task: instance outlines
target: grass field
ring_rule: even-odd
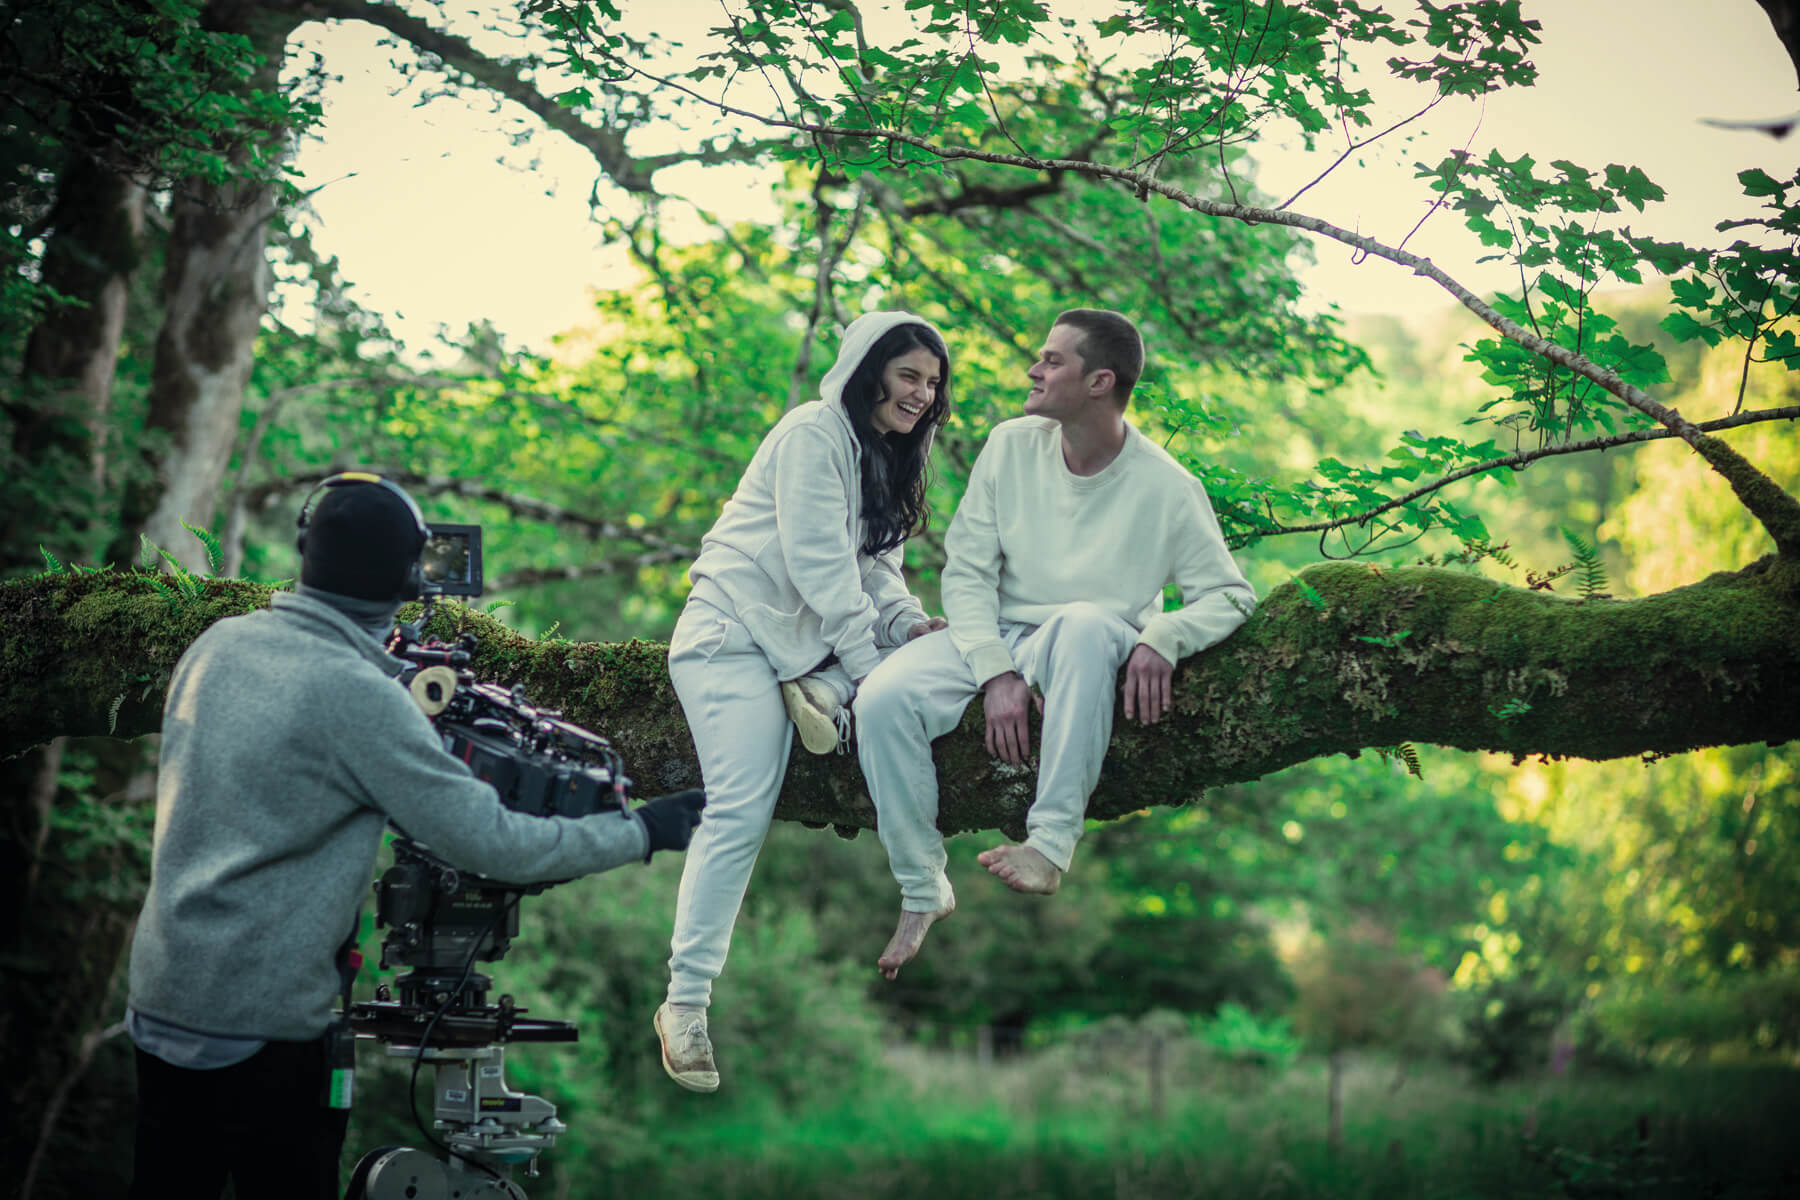
[[[908,1048],[892,1052],[879,1087],[820,1105],[705,1116],[702,1108],[656,1138],[630,1169],[588,1168],[579,1179],[553,1166],[530,1188],[533,1197],[688,1196],[730,1200],[893,1199],[1000,1200],[1149,1197],[1787,1197],[1800,1196],[1800,1071],[1780,1067],[1668,1068],[1622,1077],[1568,1076],[1549,1082],[1480,1087],[1444,1067],[1419,1067],[1400,1080],[1392,1062],[1356,1061],[1346,1074],[1342,1148],[1328,1147],[1325,1065],[1308,1059],[1277,1075],[1197,1060],[1167,1062],[1160,1101],[1134,1064],[1103,1065],[1079,1053],[1052,1053],[995,1064]]]

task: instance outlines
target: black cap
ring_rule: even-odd
[[[302,560],[301,581],[309,587],[372,601],[408,599],[425,541],[415,509],[397,486],[384,482],[346,481],[327,487],[304,522],[301,544]]]

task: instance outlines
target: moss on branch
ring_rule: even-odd
[[[1409,742],[1528,755],[1598,759],[1675,753],[1710,745],[1786,740],[1800,734],[1800,570],[1789,560],[1771,559],[1670,592],[1638,600],[1574,600],[1443,569],[1380,570],[1353,564],[1320,565],[1273,593],[1233,639],[1177,669],[1172,716],[1151,729],[1119,720],[1090,814],[1102,818],[1198,798],[1205,788],[1248,781],[1311,758]],[[213,620],[267,603],[268,586],[211,581],[200,596],[175,606],[139,575],[107,572],[44,576],[0,585],[0,665],[9,683],[0,702],[0,754],[10,755],[60,734],[136,736],[157,729],[165,684],[181,651]],[[698,769],[659,642],[588,643],[524,638],[477,611],[455,604],[440,607],[430,631],[444,637],[471,631],[481,640],[476,676],[511,686],[615,741],[642,797],[698,783]],[[983,746],[980,705],[974,704],[959,728],[934,746],[942,787],[940,825],[948,831],[994,828],[1020,834],[1036,772],[992,759]],[[854,757],[815,757],[794,754],[777,816],[852,832],[875,823]]]

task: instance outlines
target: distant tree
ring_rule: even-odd
[[[1343,923],[1303,947],[1292,967],[1296,985],[1295,1028],[1326,1055],[1328,1064],[1327,1143],[1334,1149],[1342,1148],[1343,1084],[1349,1054],[1361,1048],[1384,1047],[1406,1053],[1430,1046],[1448,1012],[1444,1003],[1448,983],[1443,974],[1422,964],[1416,957],[1396,947],[1392,933],[1367,920]]]

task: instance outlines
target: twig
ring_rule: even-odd
[[[1577,444],[1548,445],[1460,468],[1430,483],[1359,513],[1329,521],[1290,526],[1277,525],[1254,530],[1260,536],[1329,530],[1352,524],[1361,524],[1382,513],[1404,505],[1465,478],[1505,468],[1520,469],[1540,459],[1568,454],[1598,451],[1679,436],[1673,429],[1657,428],[1606,436]],[[1708,433],[1767,421],[1800,419],[1800,405],[1740,414],[1698,424],[1696,428]]]

